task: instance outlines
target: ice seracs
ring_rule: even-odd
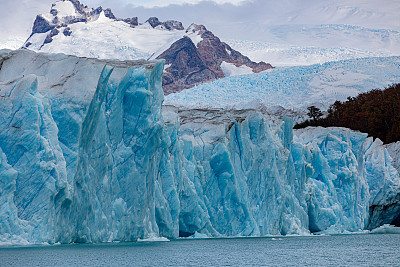
[[[315,105],[324,110],[328,109],[336,100],[345,101],[348,97],[377,88],[384,88],[400,79],[400,70],[398,66],[400,62],[400,57],[372,57],[330,62],[308,66],[280,67],[259,73],[248,75],[232,76],[197,86],[188,90],[166,96],[165,100],[166,104],[177,105],[187,108],[200,108],[204,107],[215,108],[225,108],[245,102],[261,101],[272,110],[275,106],[277,113],[282,113],[281,108],[297,113],[300,118],[308,106]],[[234,66],[223,63],[223,67],[231,67],[226,72]]]
[[[20,236],[28,242],[94,242],[120,240],[135,240],[140,237],[144,238],[157,230],[154,214],[154,173],[145,169],[152,168],[155,158],[150,154],[140,155],[142,149],[133,149],[135,143],[144,148],[154,145],[162,127],[159,122],[162,97],[161,84],[162,62],[121,62],[86,59],[57,54],[51,55],[36,54],[28,51],[1,51],[0,91],[2,96],[1,142],[2,158],[1,168],[9,175],[1,191],[7,193],[1,205],[8,207],[0,223],[2,238],[8,240],[10,236]],[[149,177],[143,180],[128,179],[120,184],[115,177]],[[141,157],[135,167],[128,158]],[[107,191],[112,192],[115,197],[105,197]],[[128,115],[124,110],[136,103],[135,108],[129,108]],[[26,62],[24,70],[20,68],[22,62]],[[98,179],[89,179],[94,174]],[[139,128],[138,124],[148,125]]]

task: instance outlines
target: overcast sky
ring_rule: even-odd
[[[144,22],[149,16],[157,16],[162,20],[173,19],[182,21],[186,27],[193,22],[206,25],[207,28],[223,38],[248,39],[260,39],[263,29],[272,25],[289,24],[349,24],[375,28],[381,28],[400,29],[400,0],[211,0],[207,1],[197,0],[81,0],[83,4],[93,7],[101,6],[105,8],[111,8],[115,15],[122,18],[137,16],[140,22]],[[54,0],[0,0],[0,42],[9,39],[14,36],[20,38],[27,38],[29,34],[34,20],[37,14],[48,13]]]

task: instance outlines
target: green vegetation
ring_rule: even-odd
[[[349,97],[347,101],[343,102],[337,101],[329,107],[327,118],[321,118],[321,111],[317,108],[313,106],[308,108],[308,114],[311,119],[299,124],[295,125],[295,129],[304,128],[308,126],[339,127],[344,127],[367,133],[375,138],[379,138],[385,143],[400,141],[400,84],[395,84],[383,90],[376,89],[366,93],[361,94],[356,97]]]

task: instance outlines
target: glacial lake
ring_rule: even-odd
[[[87,244],[80,244],[45,246],[15,247],[0,247],[0,266],[400,266],[400,234],[366,234],[364,235],[345,235],[327,236],[242,238],[204,239],[181,239],[168,242],[147,242],[100,244],[91,245]]]

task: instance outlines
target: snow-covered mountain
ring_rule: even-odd
[[[52,52],[61,52],[74,55],[101,58],[136,59],[140,58],[151,59],[162,58],[166,60],[165,71],[163,77],[163,87],[166,94],[193,87],[203,83],[226,77],[255,73],[271,68],[271,65],[258,61],[270,62],[275,66],[293,66],[319,64],[341,60],[348,60],[362,58],[400,56],[400,33],[395,30],[375,29],[358,26],[335,24],[314,25],[308,24],[296,24],[292,22],[298,21],[298,17],[284,25],[273,24],[263,30],[259,26],[238,23],[235,27],[245,27],[245,32],[258,30],[264,37],[268,36],[269,42],[261,42],[241,40],[227,40],[223,42],[216,36],[202,25],[191,24],[186,30],[179,21],[168,21],[162,22],[153,16],[143,23],[139,23],[138,18],[119,19],[108,9],[103,10],[101,7],[94,9],[84,6],[75,0],[56,1],[49,13],[37,16],[30,38],[25,43],[24,47],[35,51]],[[347,14],[345,18],[352,18],[348,14],[365,14],[377,18],[383,15],[372,15],[361,10],[351,12],[343,6],[337,10],[330,6],[326,8],[316,5],[319,12],[330,14],[330,23],[339,22],[342,15]],[[340,83],[347,87],[347,80]],[[378,85],[382,87],[387,86],[385,82]],[[394,78],[390,82],[397,82]],[[337,76],[337,79],[346,78]],[[350,73],[343,76],[349,77]],[[221,102],[231,101],[226,99]],[[364,90],[373,89],[369,87]]]
[[[238,52],[225,43],[221,42],[219,38],[209,31],[202,25],[197,25],[193,24],[185,31],[186,35],[171,45],[172,46],[156,58],[159,59],[165,59],[167,66],[163,78],[163,88],[166,93],[170,93],[193,87],[206,81],[210,81],[226,77],[244,74],[257,73],[272,68],[272,66],[263,62],[257,63],[253,62],[247,57]]]
[[[131,241],[158,236],[170,238],[199,234],[215,237],[238,236],[256,236],[288,234],[333,233],[360,231],[386,223],[399,224],[400,176],[381,141],[368,138],[366,134],[342,128],[310,128],[293,131],[293,121],[288,118],[281,119],[253,109],[232,110],[204,109],[179,110],[175,107],[162,106],[162,61],[122,61],[81,58],[60,54],[45,54],[24,50],[0,52],[0,225],[0,244],[54,243]]]
[[[73,55],[100,58],[113,58],[123,60],[164,58],[167,63],[163,80],[163,86],[166,93],[176,92],[206,82],[229,76],[247,73],[256,73],[273,67],[263,62],[256,63],[234,50],[209,31],[202,25],[191,24],[185,31],[182,23],[173,20],[162,22],[153,16],[144,23],[140,25],[137,17],[122,19],[116,18],[110,9],[99,8],[95,9],[84,6],[77,0],[65,0],[54,3],[49,13],[37,16],[32,29],[32,34],[25,43],[23,47],[36,51],[56,53],[60,52]]]

